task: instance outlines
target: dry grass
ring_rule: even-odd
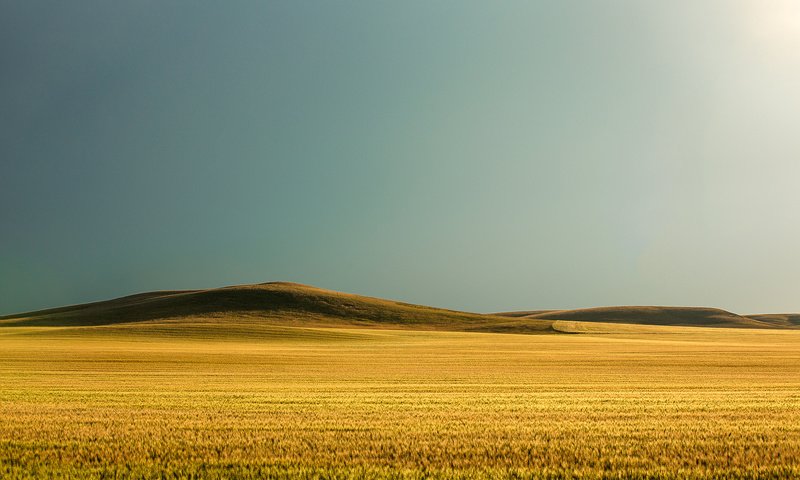
[[[800,331],[783,331],[647,327],[642,331],[597,330],[581,335],[528,335],[254,325],[253,321],[228,319],[228,335],[218,340],[214,321],[164,322],[74,328],[0,327],[0,478],[581,478],[784,478],[800,476]]]

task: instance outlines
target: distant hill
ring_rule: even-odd
[[[776,327],[789,328],[800,328],[800,314],[759,314],[757,315],[747,315],[748,318]]]
[[[552,321],[533,319],[513,320],[503,317],[454,311],[332,291],[294,283],[275,282],[260,284],[235,286],[204,290],[170,291],[144,293],[111,300],[0,317],[0,326],[94,326],[152,321],[209,319],[223,322],[231,318],[245,318],[271,324],[309,326],[354,326],[524,333],[552,333]]]
[[[791,328],[799,326],[798,319],[800,315],[765,315],[743,316],[717,308],[695,307],[645,306],[620,306],[618,307],[604,307],[569,310],[549,310],[518,312],[503,312],[496,315],[520,319],[563,320],[586,322],[617,323],[672,326],[693,326],[739,328]]]
[[[295,283],[273,282],[202,290],[162,291],[137,294],[111,300],[57,308],[0,317],[0,327],[88,327],[169,324],[171,331],[180,333],[180,328],[202,328],[209,332],[232,331],[235,323],[242,332],[253,332],[265,326],[324,327],[339,326],[518,333],[554,333],[565,329],[553,327],[557,321],[674,326],[731,327],[738,328],[800,328],[800,314],[767,314],[743,316],[720,309],[695,307],[624,306],[566,310],[538,310],[484,314],[455,311],[333,291]],[[588,331],[578,326],[570,327],[571,331]]]

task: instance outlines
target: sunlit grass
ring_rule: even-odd
[[[192,478],[783,478],[800,476],[800,332],[657,327],[613,333],[583,334],[542,336],[333,328],[267,327],[251,339],[252,323],[229,320],[228,335],[217,341],[209,324],[183,325],[164,323],[55,329],[24,327],[0,328],[0,477],[5,478]]]

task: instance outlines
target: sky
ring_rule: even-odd
[[[430,305],[480,312],[610,305],[703,305],[745,313],[800,312],[800,3],[793,0],[563,1],[182,1],[0,1],[0,314],[105,299],[150,290],[203,288],[280,280]]]

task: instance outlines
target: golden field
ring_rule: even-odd
[[[0,327],[0,478],[691,478],[800,478],[800,331],[618,325],[555,321],[554,331],[581,333],[540,335],[349,328],[308,328],[232,318],[205,322],[165,321],[82,327]]]

